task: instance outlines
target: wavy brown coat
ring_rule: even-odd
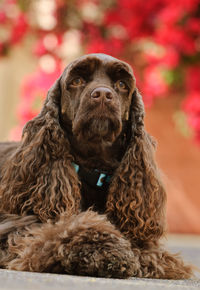
[[[125,278],[130,276],[175,279],[189,278],[192,272],[190,266],[185,266],[180,258],[162,249],[159,240],[165,233],[165,210],[166,194],[154,159],[155,143],[144,128],[144,108],[142,98],[136,88],[133,93],[129,116],[129,128],[131,135],[124,154],[118,167],[115,171],[107,194],[105,210],[103,215],[90,210],[81,211],[81,183],[71,163],[74,159],[70,149],[70,142],[66,133],[60,124],[60,102],[61,94],[60,77],[49,91],[41,113],[35,118],[27,123],[23,131],[21,142],[12,149],[1,171],[0,198],[1,222],[0,226],[1,244],[0,265],[4,268],[30,271],[51,272],[108,277]]]

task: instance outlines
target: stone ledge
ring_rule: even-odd
[[[70,289],[79,290],[113,290],[122,290],[139,290],[141,289],[156,290],[163,289],[161,290],[170,289],[181,290],[200,289],[200,280],[196,279],[192,280],[165,280],[145,279],[133,278],[125,280],[114,279],[110,279],[87,277],[54,274],[38,273],[21,272],[4,270],[0,270],[0,279],[1,283],[0,288],[2,290],[24,290],[22,289],[31,290],[49,290],[53,289],[58,290]]]
[[[49,290],[53,289],[58,290],[72,290],[122,290],[162,290],[168,289],[175,290],[185,290],[200,289],[200,279],[184,280],[168,280],[146,279],[133,278],[125,280],[114,279],[110,279],[64,275],[40,273],[21,272],[5,270],[0,269],[0,290]],[[200,268],[200,236],[173,235],[168,237],[168,241],[165,241],[167,247],[173,252],[180,252],[185,261],[191,263]],[[200,273],[196,272],[197,277],[200,277]]]

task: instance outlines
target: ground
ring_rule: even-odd
[[[200,273],[196,272],[197,277],[191,280],[165,280],[143,279],[132,278],[127,280],[112,279],[108,279],[88,277],[72,276],[68,275],[46,274],[0,270],[0,289],[3,290],[48,290],[52,289],[59,290],[69,289],[80,290],[113,290],[111,289],[120,290],[141,290],[139,289],[157,290],[162,289],[181,290],[200,289]],[[174,252],[181,252],[181,254],[184,258],[184,260],[189,262],[200,268],[200,236],[191,236],[179,235],[174,236],[170,235],[166,243],[168,248]]]

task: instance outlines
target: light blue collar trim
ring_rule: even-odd
[[[105,184],[109,184],[112,176],[108,175],[104,172],[101,172],[97,169],[96,169],[92,172],[87,171],[81,167],[77,164],[73,162],[72,163],[72,164],[77,174],[82,178],[88,183],[92,186],[102,187]]]

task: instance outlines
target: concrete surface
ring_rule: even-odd
[[[0,289],[3,290],[49,290],[53,289],[58,290],[70,289],[79,290],[88,290],[92,289],[97,290],[130,290],[148,289],[150,290],[167,289],[184,290],[200,289],[200,273],[197,272],[197,278],[190,280],[165,280],[143,279],[133,278],[126,280],[112,279],[108,279],[88,277],[72,276],[68,275],[46,274],[0,270]],[[185,260],[199,267],[200,267],[200,236],[170,236],[166,244],[169,249],[174,252],[180,251]]]

